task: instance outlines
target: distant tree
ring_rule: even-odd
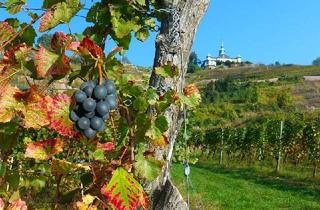
[[[314,66],[320,66],[320,57],[319,57],[315,59],[312,63]]]
[[[275,64],[275,66],[280,66],[281,65],[279,61],[276,61]]]
[[[189,57],[188,68],[187,72],[189,73],[193,73],[199,70],[201,70],[201,67],[198,65],[201,63],[200,58],[199,60],[197,55],[194,51],[192,52],[191,52]]]
[[[52,34],[44,34],[38,38],[37,40],[37,44],[39,47],[40,43],[44,48],[49,49],[51,49],[51,40],[53,36]]]

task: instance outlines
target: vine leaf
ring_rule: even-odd
[[[179,95],[179,100],[180,98],[181,103],[186,105],[191,109],[196,107],[199,106],[199,105],[201,101],[201,96],[200,92],[197,87],[193,84],[189,84],[191,85],[186,86],[183,91],[185,93]]]
[[[71,173],[73,173],[80,170],[89,171],[90,169],[90,167],[82,164],[78,164],[66,161],[67,160],[62,160],[53,158],[52,160],[51,167],[51,173],[56,176],[65,175]]]
[[[20,11],[25,4],[26,2],[26,0],[8,0],[5,2],[6,10],[7,12],[11,14],[15,14],[19,12],[20,12]]]
[[[11,38],[15,31],[14,30],[9,24],[9,23],[4,21],[0,21],[0,44],[4,43],[5,42]]]
[[[104,143],[102,144],[98,142],[97,147],[97,149],[100,149],[105,152],[110,152],[114,150],[115,148],[115,147],[114,143],[110,142]]]
[[[156,67],[155,69],[155,73],[163,77],[168,78],[168,77],[173,78],[179,75],[179,69],[174,65],[170,63],[167,64],[161,67]]]
[[[85,37],[80,43],[78,49],[81,55],[85,57],[86,55],[90,55],[95,58],[98,58],[104,56],[104,54],[103,50],[90,39],[91,38]]]
[[[20,103],[24,105],[18,108],[15,108],[15,112],[21,112],[24,118],[23,122],[25,123],[22,125],[26,128],[30,128],[39,129],[44,126],[49,124],[49,122],[47,118],[47,114],[46,107],[43,103],[43,95],[39,93],[39,92],[36,87],[32,86],[26,91],[21,91],[19,90],[15,92],[14,96],[18,105]]]
[[[169,142],[167,138],[163,133],[160,128],[157,127],[155,123],[153,123],[149,126],[151,127],[146,131],[145,135],[149,140],[152,145],[156,147],[161,147],[166,146]]]
[[[28,208],[25,201],[24,201],[20,199],[19,199],[17,200],[16,200],[10,203],[8,207],[7,206],[7,210],[27,210]]]
[[[59,55],[44,48],[44,47],[40,46],[40,48],[36,53],[35,57],[36,73],[38,78],[43,78],[49,75],[54,76],[59,76],[64,75],[70,71],[71,69],[70,65],[69,60],[63,53],[63,55]]]
[[[93,196],[89,194],[82,196],[82,202],[79,202],[81,201],[76,202],[76,207],[77,205],[78,210],[97,210],[97,206],[96,205],[92,205],[93,202],[96,198]]]
[[[108,184],[104,185],[101,190],[101,194],[105,196],[108,200],[110,204],[116,209],[131,210],[138,209],[136,208],[141,207],[146,210],[148,207],[147,197],[141,185],[136,181],[132,175],[128,173],[124,168],[118,167],[115,171],[111,179]]]
[[[62,94],[49,98],[45,99],[48,100],[47,104],[48,108],[47,107],[48,114],[48,118],[50,122],[49,126],[48,127],[54,130],[60,134],[60,135],[68,137],[77,137],[78,135],[74,128],[73,122],[69,119],[69,108],[71,103],[71,99],[68,95],[64,94]]]
[[[144,144],[140,144],[138,148],[138,152],[136,156],[136,161],[134,164],[135,172],[139,178],[144,178],[150,181],[151,181],[155,180],[160,174],[164,163],[165,162],[156,160],[150,156],[151,157],[145,157],[144,154],[145,149],[143,145]]]
[[[4,206],[5,206],[4,202],[2,198],[0,198],[0,210],[4,210]]]
[[[141,27],[141,26],[138,21],[138,19],[133,19],[129,21],[121,17],[121,10],[118,8],[117,8],[113,7],[115,8],[110,8],[111,18],[112,28],[115,34],[118,39],[122,39],[129,35],[132,31],[137,32]]]
[[[19,103],[17,103],[16,98],[15,100],[14,95],[17,90],[17,88],[7,85],[0,93],[0,122],[3,123],[9,122],[12,119],[16,112],[16,109],[20,109],[23,108],[23,104]]]
[[[25,157],[32,158],[38,160],[46,160],[50,159],[53,155],[57,154],[63,151],[63,141],[59,138],[52,138],[54,139],[50,139],[42,141],[36,142],[32,142],[27,145],[27,148],[25,153]]]
[[[80,2],[80,0],[64,0],[66,1],[62,1],[55,4],[50,5],[51,7],[44,15],[40,23],[39,30],[41,32],[43,32],[53,28],[58,25],[63,23],[67,23],[70,22],[71,18],[77,14],[83,6]]]

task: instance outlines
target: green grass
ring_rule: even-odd
[[[298,210],[311,210],[320,209],[320,179],[308,179],[304,177],[295,177],[295,173],[284,172],[281,176],[276,176],[272,173],[264,168],[226,168],[211,164],[202,163],[191,167],[191,180],[193,185],[193,189],[190,193],[190,203],[191,209],[210,209],[235,210],[266,209],[275,210],[279,209]],[[183,166],[180,164],[174,164],[172,170],[172,177],[185,199],[187,194],[183,172]]]

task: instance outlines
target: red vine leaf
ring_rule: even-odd
[[[42,78],[43,78],[49,75],[54,76],[59,76],[64,75],[70,71],[71,69],[70,65],[69,60],[65,55],[59,55],[44,48],[44,47],[40,46],[40,49],[36,52],[35,59],[36,71],[37,77]]]
[[[4,206],[5,206],[4,202],[2,198],[0,198],[0,210],[4,210]]]
[[[68,39],[67,35],[63,32],[55,32],[51,40],[51,48],[56,51],[57,51],[63,48],[68,40]]]
[[[52,138],[54,139],[49,139],[44,141],[34,142],[28,144],[27,147],[25,154],[25,157],[37,159],[35,160],[46,160],[50,159],[53,155],[57,154],[63,151],[63,141],[59,138]]]
[[[67,45],[66,49],[72,51],[77,51],[79,46],[80,46],[80,42],[78,41],[75,41],[71,42],[71,43]]]
[[[81,42],[79,47],[78,48],[79,51],[82,56],[90,55],[95,58],[100,58],[98,57],[104,56],[104,54],[103,50],[90,39],[91,38],[85,37]]]
[[[104,151],[105,152],[110,152],[114,150],[115,148],[115,147],[114,143],[110,142],[106,142],[108,143],[102,143],[104,144],[98,143],[97,145],[97,149],[100,149]]]
[[[48,100],[47,105],[48,103],[48,117],[50,122],[49,127],[57,132],[61,135],[68,137],[77,137],[78,133],[74,130],[74,126],[72,121],[69,118],[69,108],[71,103],[71,99],[68,95],[64,94],[61,94],[45,100]]]
[[[28,208],[25,201],[24,201],[20,199],[19,199],[17,200],[16,200],[10,203],[10,204],[7,208],[7,210],[27,210]]]
[[[5,42],[11,38],[15,31],[14,30],[8,23],[4,21],[0,21],[0,44],[4,43]]]
[[[101,189],[101,194],[105,196],[109,202],[115,209],[124,210],[134,210],[141,206],[144,210],[148,208],[148,203],[147,196],[142,187],[134,178],[131,174],[130,174],[123,168],[119,167],[114,172],[111,179],[108,184],[104,185]]]

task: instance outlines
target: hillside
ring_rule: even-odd
[[[299,66],[295,65],[293,66],[274,66],[272,67],[268,66],[246,67],[235,68],[225,69],[221,69],[205,70],[190,74],[187,74],[187,81],[190,83],[196,83],[202,86],[212,80],[225,78],[230,77],[234,79],[249,80],[262,80],[275,78],[294,77],[298,77],[302,78],[304,76],[320,76],[320,66]]]

